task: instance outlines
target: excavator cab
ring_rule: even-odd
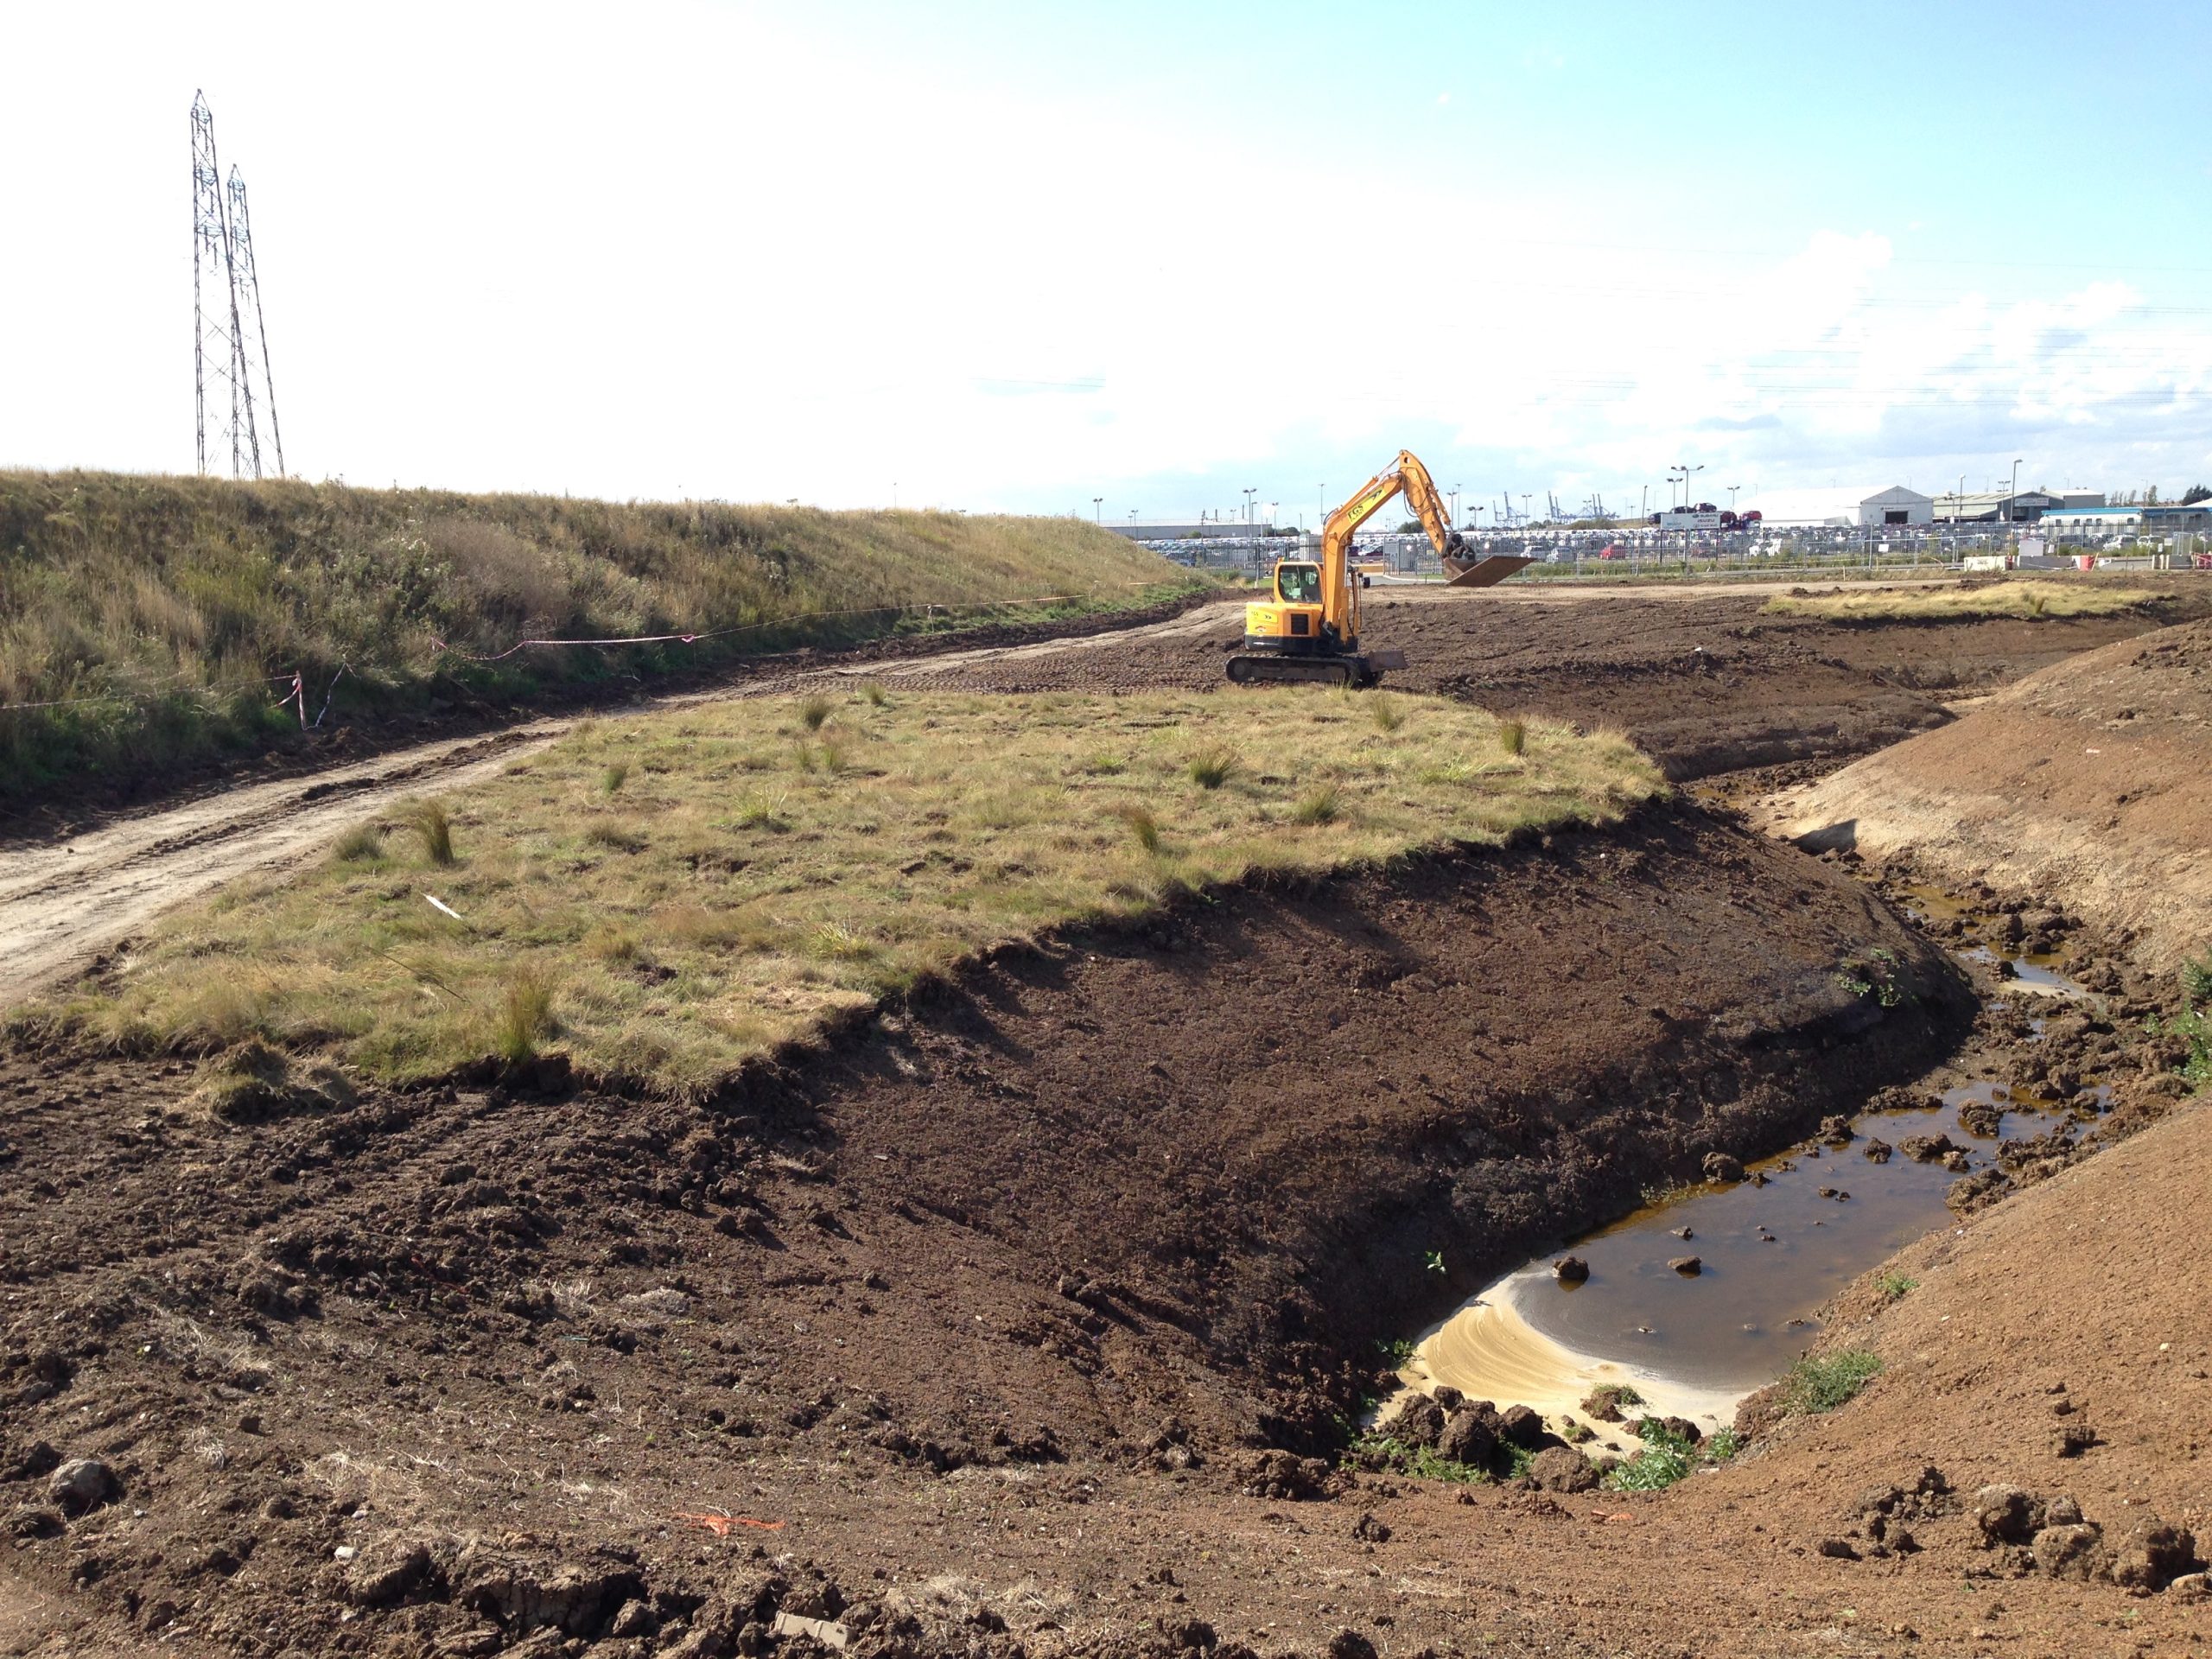
[[[1243,656],[1231,659],[1228,671],[1232,680],[1319,678],[1341,681],[1346,677],[1338,655],[1341,648],[1340,629],[1330,620],[1325,594],[1323,566],[1315,562],[1285,560],[1274,565],[1272,599],[1247,604]],[[1286,658],[1309,659],[1293,666],[1280,661]]]

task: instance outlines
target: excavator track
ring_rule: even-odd
[[[1232,655],[1226,662],[1227,677],[1233,683],[1314,683],[1343,686],[1363,686],[1375,683],[1376,676],[1362,659],[1347,658],[1296,658],[1255,654]]]

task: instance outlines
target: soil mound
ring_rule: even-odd
[[[228,1123],[194,1109],[181,1065],[12,1065],[2,1075],[10,1179],[0,1185],[0,1397],[10,1402],[0,1474],[22,1543],[6,1568],[72,1606],[222,1649],[495,1651],[504,1642],[671,1640],[683,1629],[752,1652],[780,1621],[833,1618],[913,1651],[959,1650],[1019,1615],[1031,1652],[1141,1639],[1177,1577],[1204,1575],[1193,1611],[1301,1622],[1321,1616],[1254,1584],[1243,1528],[1325,1495],[1344,1478],[1314,1459],[1376,1377],[1378,1340],[1417,1327],[1532,1248],[1633,1206],[1642,1188],[1780,1146],[1943,1052],[1967,1017],[1949,965],[1847,878],[1689,808],[1667,806],[1611,831],[1193,903],[1142,928],[1013,952],[701,1105],[450,1089],[369,1094],[321,1112]],[[65,1514],[41,1449],[103,1463],[124,1500]],[[1838,965],[1878,948],[1895,954],[1904,995],[1891,1006],[1853,993]]]
[[[2212,622],[2194,621],[2098,650],[2040,671],[1990,698],[1953,724],[1859,761],[1803,791],[1773,803],[1770,821],[1811,847],[1850,847],[1877,861],[1903,856],[1948,885],[2058,899],[2123,944],[2143,967],[2166,970],[2212,940],[2212,871],[2202,855],[2212,835]]]

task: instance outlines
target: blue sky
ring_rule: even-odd
[[[185,110],[204,85],[225,154],[249,179],[288,457],[295,471],[363,482],[1159,516],[1236,508],[1248,486],[1294,518],[1410,446],[1471,504],[1508,491],[1656,505],[1671,462],[1700,463],[1700,494],[1836,482],[1978,486],[2023,456],[2022,481],[2126,488],[2212,481],[2212,124],[2192,111],[2212,11],[2149,6],[1758,6],[710,4],[41,9],[10,23],[17,61],[36,64],[0,118],[28,171],[0,304],[15,322],[0,463],[183,471],[192,464]]]

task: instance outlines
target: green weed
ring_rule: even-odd
[[[600,785],[602,794],[612,797],[620,791],[629,773],[629,767],[626,762],[616,762],[607,766],[601,774]]]
[[[1815,1414],[1835,1409],[1857,1395],[1884,1368],[1879,1357],[1867,1350],[1846,1350],[1826,1357],[1802,1356],[1784,1376],[1781,1405],[1785,1413]]]
[[[1370,1434],[1353,1442],[1351,1454],[1361,1460],[1376,1460],[1396,1472],[1415,1478],[1463,1484],[1489,1484],[1495,1479],[1487,1469],[1442,1457],[1433,1447],[1412,1445],[1388,1436]]]
[[[1640,1434],[1642,1448],[1604,1475],[1603,1484],[1609,1490],[1635,1491],[1659,1491],[1674,1484],[1691,1473],[1697,1463],[1697,1449],[1692,1442],[1647,1419]]]
[[[1418,1351],[1418,1344],[1411,1339],[1403,1338],[1376,1341],[1376,1347],[1393,1370],[1404,1368],[1414,1357]]]
[[[1885,1301],[1895,1302],[1919,1286],[1916,1279],[1897,1271],[1885,1271],[1877,1274],[1872,1281],[1874,1289]]]
[[[1445,1274],[1447,1270],[1441,1252],[1433,1250],[1425,1253],[1424,1264],[1426,1270],[1441,1275]]]

